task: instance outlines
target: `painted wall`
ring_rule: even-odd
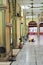
[[[7,0],[0,0],[0,4],[6,6]]]
[[[18,46],[20,42],[19,37],[20,39],[20,20],[21,19],[17,18],[17,46]]]
[[[3,44],[2,32],[2,11],[0,11],[0,46],[4,45]]]

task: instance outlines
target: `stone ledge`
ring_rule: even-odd
[[[0,65],[10,65],[11,62],[0,62]]]
[[[20,49],[13,49],[13,55],[16,56],[17,56],[18,52],[19,54]]]

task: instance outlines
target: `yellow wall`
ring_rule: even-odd
[[[16,13],[20,13],[20,9],[21,11],[19,4],[16,3]]]
[[[20,42],[19,37],[20,39],[20,20],[21,19],[17,18],[17,44],[18,46]]]

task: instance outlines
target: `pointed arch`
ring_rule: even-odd
[[[37,23],[34,21],[30,21],[28,24],[29,27],[37,27]]]
[[[43,23],[41,23],[39,24],[40,30],[40,35],[43,35]]]
[[[36,21],[30,21],[28,24],[28,34],[33,34],[31,35],[37,34],[37,25]]]

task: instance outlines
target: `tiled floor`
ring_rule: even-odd
[[[43,36],[40,36],[40,38],[36,36],[33,36],[35,40],[35,42],[33,43],[29,43],[29,41],[26,42],[23,48],[18,55],[15,62],[12,63],[12,65],[43,65]]]
[[[25,44],[23,48],[19,53],[16,58],[16,61],[13,62],[12,65],[43,65],[43,36],[38,37],[36,36],[32,36],[35,40],[35,42],[31,43],[30,44],[29,40],[25,42]],[[11,65],[9,64],[5,63],[7,64],[0,64],[1,65]],[[31,37],[30,35],[29,37]]]

